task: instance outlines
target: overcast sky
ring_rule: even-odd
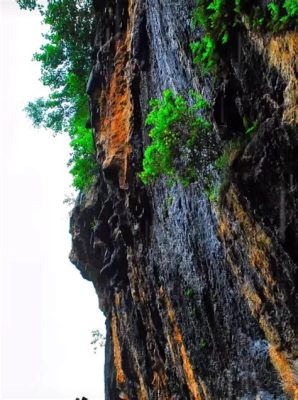
[[[68,209],[63,203],[64,196],[71,192],[70,181],[66,166],[69,152],[67,137],[60,136],[53,138],[50,132],[34,129],[22,110],[28,101],[43,95],[44,89],[39,81],[39,65],[30,61],[33,53],[38,50],[41,43],[41,25],[37,14],[19,10],[14,0],[0,0],[0,40],[1,44],[0,83],[0,172],[1,176],[0,197],[0,240],[1,358],[0,393],[3,399],[73,399],[84,396],[91,400],[103,400],[103,349],[95,355],[90,344],[92,329],[104,330],[104,320],[98,309],[97,298],[91,283],[84,281],[77,270],[68,260],[70,245]]]

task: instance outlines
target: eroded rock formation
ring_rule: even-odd
[[[298,36],[294,31],[277,35],[258,35],[247,30],[239,32],[237,44],[223,59],[221,81],[215,86],[208,77],[202,77],[193,65],[188,43],[199,34],[191,29],[191,14],[195,0],[95,0],[96,30],[94,49],[94,63],[87,89],[90,99],[91,119],[98,160],[99,171],[96,183],[86,195],[80,195],[71,216],[72,249],[70,258],[85,278],[92,281],[98,294],[100,307],[107,317],[107,333],[105,370],[106,400],[199,399],[298,399],[298,148],[297,123],[297,58]],[[235,155],[231,168],[229,187],[223,197],[220,209],[210,203],[198,182],[186,188],[176,184],[170,189],[163,180],[145,188],[138,178],[144,149],[149,142],[145,122],[150,98],[159,97],[167,87],[186,96],[190,88],[203,93],[213,106],[214,133],[220,138],[232,138],[245,130],[243,120],[258,121],[256,133],[250,142]]]

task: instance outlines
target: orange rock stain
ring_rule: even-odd
[[[119,292],[117,293],[115,293],[115,305],[118,309],[120,307],[121,301],[121,293]]]
[[[183,370],[189,390],[192,395],[194,400],[202,400],[199,390],[198,382],[196,382],[193,370],[183,339],[181,332],[177,324],[176,319],[175,312],[172,307],[170,301],[164,292],[163,288],[160,288],[160,294],[164,301],[166,307],[169,320],[173,329],[173,336],[168,335],[167,337],[170,350],[174,362],[176,362],[176,358],[174,348],[174,343],[178,347],[181,359],[182,359]],[[206,386],[204,388],[206,391]]]
[[[285,110],[283,116],[283,121],[293,125],[298,124],[298,81],[296,73],[298,66],[298,36],[296,32],[287,32],[284,34],[275,36],[269,41],[268,49],[269,63],[280,71],[283,77],[288,83],[284,93],[284,100]]]
[[[116,43],[116,48],[114,60],[114,69],[107,89],[103,90],[99,100],[101,117],[97,140],[97,146],[99,150],[103,148],[105,156],[103,164],[103,168],[105,169],[110,167],[118,173],[118,179],[120,188],[127,189],[127,171],[129,154],[131,153],[130,136],[132,129],[132,120],[133,110],[128,73],[128,63],[130,56],[130,33],[128,30]]]
[[[297,368],[292,356],[280,350],[281,344],[281,339],[278,331],[272,324],[269,317],[262,307],[262,301],[259,295],[251,285],[245,279],[237,265],[236,261],[228,251],[226,257],[232,271],[237,279],[241,291],[248,304],[251,314],[255,317],[264,333],[270,345],[269,352],[272,363],[279,374],[285,391],[292,399],[298,400],[298,373]],[[228,204],[234,215],[237,222],[241,227],[245,234],[248,257],[251,267],[256,269],[263,278],[264,282],[263,287],[263,295],[273,304],[275,303],[274,294],[274,290],[276,283],[270,273],[270,267],[269,258],[271,243],[270,239],[258,224],[254,223],[242,207],[239,202],[236,190],[231,184],[227,197]],[[222,214],[219,221],[218,231],[223,243],[233,240],[233,232],[227,216]]]
[[[295,400],[298,400],[298,377],[297,370],[294,374],[293,368],[290,364],[290,362],[285,352],[280,351],[277,346],[269,346],[269,352],[272,362],[279,374],[281,378],[283,385],[284,391]]]
[[[122,366],[122,362],[121,349],[117,331],[117,318],[114,312],[113,311],[111,324],[112,336],[113,347],[114,357],[114,363],[116,371],[116,379],[118,384],[123,385],[126,381],[124,372]]]
[[[269,36],[259,35],[258,33],[250,31],[250,37],[256,46],[258,51],[265,56],[270,66],[276,68],[280,73],[286,82],[287,85],[284,91],[284,104],[283,121],[288,124],[295,125],[298,123],[298,81],[296,72],[298,67],[298,36],[297,32],[293,31],[286,32]]]
[[[132,353],[134,360],[135,367],[137,374],[139,382],[137,389],[138,396],[138,400],[149,400],[149,398],[147,390],[145,386],[145,382],[144,381],[143,376],[138,359],[138,355],[136,349],[134,348],[132,348]]]
[[[240,204],[235,187],[232,184],[227,194],[227,200],[238,223],[245,234],[248,256],[248,260],[251,267],[257,270],[259,274],[263,279],[263,291],[264,295],[271,303],[276,302],[272,293],[276,285],[271,273],[270,268],[269,256],[271,247],[271,243],[270,239],[258,224],[254,223]],[[234,240],[230,224],[227,217],[225,215],[221,215],[219,220],[218,231],[223,242]],[[227,258],[235,275],[238,276],[239,272],[237,267],[228,254]],[[249,292],[244,290],[244,294]]]

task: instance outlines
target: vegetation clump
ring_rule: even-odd
[[[206,340],[202,338],[199,343],[199,348],[202,350],[207,348],[208,346],[208,344]]]
[[[183,96],[174,94],[172,90],[168,89],[163,92],[163,96],[162,100],[154,99],[150,101],[151,110],[146,120],[146,125],[152,126],[149,135],[151,139],[151,143],[147,148],[144,155],[143,164],[143,170],[139,175],[144,184],[148,184],[155,181],[159,176],[167,176],[170,184],[178,181],[186,185],[198,178],[198,173],[203,174],[209,163],[212,152],[214,138],[211,131],[212,124],[199,113],[210,108],[207,102],[200,94],[190,91],[191,105]]]
[[[93,347],[94,355],[97,352],[98,348],[104,348],[105,346],[106,338],[98,329],[96,330],[92,330],[91,332],[92,336],[92,340],[90,343]]]
[[[197,0],[197,5],[193,13],[193,17],[192,21],[193,27],[200,27],[204,29],[204,37],[199,41],[194,42],[190,44],[191,49],[194,56],[194,63],[199,65],[203,72],[209,72],[215,70],[218,62],[220,46],[224,45],[228,42],[230,33],[230,25],[231,15],[234,11],[230,1],[226,0]]]
[[[32,11],[37,8],[42,16],[43,23],[49,27],[47,33],[43,34],[45,41],[38,52],[34,54],[33,59],[41,64],[41,82],[51,90],[47,98],[40,98],[28,104],[25,110],[33,122],[34,127],[42,127],[51,129],[55,133],[68,132],[70,136],[72,152],[68,165],[71,167],[70,171],[73,176],[73,186],[79,190],[86,191],[94,180],[95,174],[97,168],[92,133],[90,129],[86,128],[86,123],[89,117],[88,100],[85,89],[91,61],[92,24],[93,14],[91,0],[53,0],[49,1],[46,8],[35,0],[17,0],[20,8]]]
[[[202,39],[191,43],[190,47],[194,57],[194,63],[198,65],[203,73],[216,72],[218,65],[220,56],[224,53],[226,47],[233,39],[237,33],[237,29],[243,27],[243,21],[247,22],[249,26],[256,30],[276,32],[293,29],[297,26],[298,16],[298,0],[285,0],[281,2],[276,0],[269,2],[265,8],[261,8],[258,4],[258,0],[197,0],[197,4],[193,12],[192,24],[194,28],[203,28],[204,32]]]
[[[194,292],[192,288],[188,288],[185,290],[185,294],[188,298],[192,298],[194,296]]]
[[[293,29],[297,27],[298,17],[298,0],[286,0],[282,3],[275,1],[271,1],[267,6],[267,8],[270,13],[270,20],[267,27],[274,32],[277,32],[283,30],[289,29]]]

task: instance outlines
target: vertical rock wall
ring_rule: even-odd
[[[210,77],[201,77],[192,63],[189,45],[197,33],[191,30],[191,12],[195,4],[192,0],[100,0],[94,1],[97,26],[94,48],[94,62],[87,89],[90,99],[91,118],[99,165],[98,180],[89,193],[79,196],[71,217],[72,249],[70,257],[86,279],[92,280],[98,294],[100,307],[107,317],[107,332],[105,376],[107,400],[124,399],[138,400],[165,399],[224,399],[298,399],[298,345],[297,341],[298,311],[298,242],[297,219],[298,201],[297,70],[295,65],[297,53],[297,34],[292,32],[274,36],[260,36],[248,31],[239,32],[239,48],[226,55],[221,81],[215,85]],[[138,179],[144,149],[148,143],[148,129],[144,123],[148,110],[148,102],[151,97],[159,97],[167,87],[186,96],[190,88],[203,93],[213,106],[214,133],[219,137],[234,137],[245,130],[243,119],[258,120],[258,131],[245,148],[238,152],[231,166],[230,186],[223,198],[221,210],[212,206],[197,182],[186,188],[176,185],[170,189],[162,179],[153,186],[144,188]]]

